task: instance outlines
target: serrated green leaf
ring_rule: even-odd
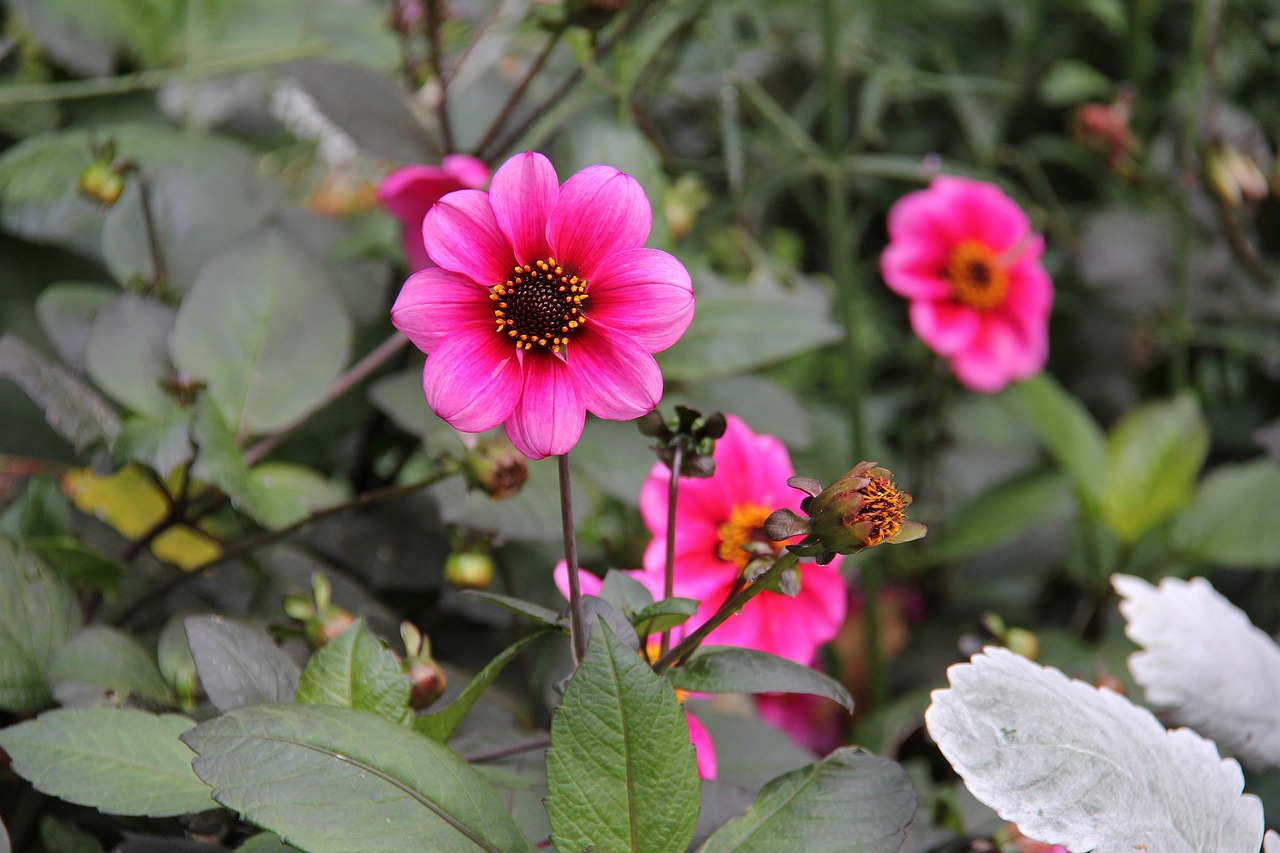
[[[480,672],[476,674],[459,695],[448,705],[431,713],[420,715],[413,723],[417,730],[439,742],[448,743],[469,711],[506,666],[536,640],[551,632],[542,629],[524,636],[492,659]]]
[[[368,711],[397,722],[408,722],[411,716],[408,704],[411,685],[394,654],[370,633],[362,620],[358,620],[313,655],[300,677],[294,701],[300,704],[322,704]]]
[[[667,671],[667,677],[675,687],[689,691],[711,693],[758,693],[771,692],[802,693],[829,698],[853,713],[853,699],[844,687],[825,674],[787,659],[761,651],[727,646],[705,647],[690,660]]]
[[[655,603],[643,609],[634,616],[635,631],[641,638],[665,631],[684,623],[696,613],[699,602],[695,599],[672,597]]]
[[[80,623],[80,611],[74,592],[67,581],[54,573],[35,555],[0,537],[0,708],[19,713],[34,712],[50,705],[52,698],[44,678],[58,649],[74,634]]]
[[[83,381],[17,337],[7,334],[0,337],[0,378],[10,379],[44,410],[46,421],[58,434],[81,450],[98,441],[111,442],[120,430],[119,416],[101,396]]]
[[[60,647],[53,659],[46,677],[49,682],[55,684],[70,682],[112,690],[119,694],[138,693],[161,702],[171,701],[172,697],[168,685],[160,673],[155,657],[133,638],[115,629],[103,626],[93,626],[82,630]]]
[[[127,567],[72,536],[24,538],[23,546],[41,557],[50,568],[73,583],[102,590],[109,595],[114,595],[118,590],[120,582],[128,573]]]
[[[765,786],[747,812],[719,829],[700,849],[700,853],[745,853],[794,849],[812,853],[894,853],[905,841],[905,831],[916,810],[916,798],[910,778],[897,763],[856,748],[840,748],[820,762],[779,777]]]
[[[177,737],[194,726],[194,721],[179,715],[156,716],[133,709],[110,708],[54,709],[35,719],[0,731],[0,746],[12,757],[14,770],[43,792],[72,803],[94,807],[109,814],[162,817],[212,809],[209,789],[192,773],[190,752]]]
[[[1171,528],[1172,546],[1180,555],[1206,564],[1248,568],[1274,568],[1280,565],[1280,467],[1266,458],[1251,462],[1217,467],[1200,482],[1190,503],[1175,518]]]
[[[299,666],[282,651],[265,631],[238,624],[216,616],[186,617],[185,624],[189,647],[204,689],[210,701],[218,710],[225,711],[236,707],[266,703],[292,702],[300,675]]]
[[[553,830],[553,841],[561,850],[580,850],[594,846],[602,850],[641,853],[683,853],[698,823],[699,784],[686,716],[671,687],[605,624],[599,622],[588,651],[571,679],[551,725],[551,748],[547,761],[547,811]]]
[[[301,520],[317,510],[340,503],[348,497],[342,489],[313,470],[297,464],[279,462],[269,462],[254,467],[248,471],[249,505],[244,509],[266,527],[275,529],[282,528]]]
[[[464,590],[463,595],[488,601],[509,611],[525,617],[538,624],[547,627],[560,627],[560,614],[539,604],[525,600],[477,590]]]
[[[330,287],[326,271],[294,244],[272,231],[232,245],[202,269],[191,291],[180,306],[171,344],[174,361],[183,371],[208,383],[209,392],[226,414],[238,438],[285,427],[321,401],[349,356],[352,335],[351,322]]]
[[[638,613],[654,604],[653,594],[643,584],[624,572],[611,568],[606,573],[599,590],[595,595],[611,605],[628,619],[632,619]]]
[[[1081,402],[1069,394],[1047,373],[1043,372],[1029,379],[1011,386],[1001,395],[1034,430],[1055,462],[1071,479],[1078,493],[1090,507],[1096,507],[1102,492],[1102,480],[1107,464],[1107,437]]]
[[[130,410],[151,415],[159,415],[172,407],[175,401],[164,384],[174,376],[175,371],[169,357],[169,340],[174,326],[176,311],[166,303],[126,293],[97,312],[85,346],[86,369],[91,379],[115,401]]]
[[[213,798],[254,824],[274,831],[287,841],[312,853],[366,853],[371,850],[430,850],[439,853],[473,853],[477,848],[495,853],[532,853],[533,848],[512,822],[495,790],[456,754],[431,739],[368,712],[320,705],[294,705],[242,708],[203,724],[182,738],[197,754],[194,771],[214,788]]]
[[[35,302],[35,312],[41,327],[63,361],[70,368],[80,373],[85,372],[85,348],[93,321],[99,311],[119,296],[119,289],[108,285],[86,282],[58,282],[43,289]]]
[[[1052,471],[1020,474],[997,483],[976,497],[967,500],[940,529],[932,526],[924,559],[931,565],[962,559],[990,549],[1005,542],[1043,518],[1070,506],[1070,482],[1061,472]]]
[[[1126,543],[1133,543],[1152,527],[1167,519],[1190,501],[1197,476],[1206,459],[1209,443],[1209,430],[1195,397],[1188,392],[1169,401],[1147,404],[1127,414],[1111,431],[1104,489],[1101,499],[1102,520],[1115,535]]]

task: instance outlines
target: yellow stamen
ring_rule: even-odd
[[[965,241],[953,250],[947,264],[946,275],[952,286],[952,294],[956,301],[982,311],[989,310],[1003,303],[1008,290],[1008,273],[1003,259],[985,245],[976,241]]]

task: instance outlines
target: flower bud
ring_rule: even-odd
[[[504,437],[483,439],[469,452],[463,462],[463,472],[471,486],[487,493],[497,502],[519,493],[528,478],[527,459]]]
[[[351,612],[331,603],[331,587],[327,579],[322,573],[317,572],[312,575],[312,596],[309,600],[305,595],[294,594],[286,597],[283,608],[286,614],[302,623],[302,633],[309,645],[316,649],[321,648],[353,624],[356,619]]]
[[[424,710],[440,698],[445,691],[447,684],[446,673],[431,656],[429,642],[417,627],[408,621],[403,621],[400,630],[406,653],[401,665],[411,684],[410,705],[414,710]]]
[[[1259,201],[1268,194],[1268,185],[1265,173],[1253,159],[1234,147],[1228,146],[1216,146],[1206,154],[1205,166],[1208,179],[1215,192],[1227,206],[1236,207],[1247,201]]]
[[[109,162],[96,161],[87,165],[81,172],[78,179],[78,188],[81,193],[107,207],[114,205],[122,193],[125,185],[124,174]]]
[[[679,475],[686,477],[709,478],[715,473],[714,451],[716,440],[723,436],[727,427],[727,421],[722,413],[713,413],[704,417],[699,411],[678,404],[675,408],[676,414],[667,420],[656,410],[650,412],[639,420],[638,426],[641,433],[658,441],[650,447],[668,469],[675,463],[676,448],[682,448],[682,459]]]
[[[444,563],[444,575],[446,582],[455,587],[484,590],[491,585],[494,572],[494,564],[492,556],[485,550],[463,550],[451,552]]]

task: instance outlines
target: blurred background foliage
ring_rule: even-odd
[[[422,401],[419,357],[390,343],[387,312],[406,274],[396,222],[375,206],[375,183],[392,168],[465,150],[495,165],[519,149],[547,151],[562,176],[603,161],[637,177],[655,207],[651,245],[676,253],[693,272],[699,311],[687,336],[660,357],[672,404],[730,412],[787,443],[799,473],[829,481],[865,457],[891,468],[932,530],[926,541],[849,560],[852,580],[869,565],[914,604],[883,611],[890,693],[871,698],[859,625],[839,637],[827,662],[865,702],[853,739],[901,759],[923,753],[918,715],[946,665],[989,641],[1036,640],[1041,658],[1087,680],[1128,679],[1108,574],[1207,574],[1269,632],[1280,626],[1274,569],[1280,565],[1280,176],[1273,153],[1280,121],[1280,8],[1258,0],[929,0],[925,2],[756,0],[457,0],[446,5],[400,0],[6,0],[0,4],[0,499],[0,528],[78,587],[86,617],[130,633],[150,652],[175,615],[209,611],[283,626],[282,598],[324,571],[339,602],[388,639],[404,617],[422,627],[446,666],[477,669],[520,629],[506,613],[459,594],[466,583],[560,607],[549,577],[560,548],[554,462],[531,463],[523,493],[498,503],[450,473],[469,448]],[[992,180],[1022,204],[1045,237],[1056,296],[1048,373],[991,398],[965,392],[908,328],[904,304],[882,287],[877,266],[890,204],[941,171]],[[654,460],[634,425],[591,420],[573,456],[582,552],[589,567],[636,567],[648,538],[636,511],[637,492]],[[565,662],[541,646],[470,726],[464,746],[498,743],[545,721],[549,679]],[[724,778],[751,787],[806,760],[786,738],[737,713],[709,714]],[[928,846],[987,820],[927,760],[916,767]],[[29,837],[43,814],[46,848],[64,818],[27,798],[4,818]],[[536,790],[511,783],[521,821],[543,821]],[[445,579],[459,552],[479,553],[480,577]],[[1280,780],[1258,775],[1249,784],[1280,809]],[[21,712],[76,698],[56,687]]]

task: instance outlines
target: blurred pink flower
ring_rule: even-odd
[[[377,187],[378,201],[390,214],[401,221],[404,252],[412,270],[416,271],[434,266],[424,246],[422,232],[423,221],[429,209],[445,194],[461,189],[482,187],[489,179],[489,168],[481,161],[466,154],[452,154],[444,157],[439,166],[416,164],[405,166],[388,174]]]
[[[995,393],[1011,382],[1037,373],[1046,363],[1048,351],[1048,320],[1053,298],[1053,286],[1040,262],[1044,238],[1031,230],[1027,215],[994,184],[944,175],[934,179],[928,189],[911,192],[890,209],[888,226],[890,241],[881,258],[882,275],[890,288],[910,301],[909,315],[914,332],[935,352],[948,359],[958,380],[973,391]]]
[[[717,441],[714,454],[716,473],[708,479],[683,479],[680,485],[676,514],[674,595],[700,600],[698,611],[686,624],[691,628],[709,619],[739,585],[750,556],[741,546],[757,542],[780,552],[782,543],[773,543],[763,534],[762,523],[775,508],[798,510],[804,494],[785,483],[795,473],[784,445],[772,436],[754,434],[739,418],[729,415],[725,435]],[[773,591],[762,592],[738,613],[710,633],[705,642],[763,650],[808,666],[818,647],[834,638],[846,613],[847,592],[838,557],[826,566],[803,563],[801,590],[795,599]],[[657,463],[643,486],[639,502],[642,515],[653,536],[644,556],[645,571],[637,577],[659,596],[663,585],[669,470]]]
[[[690,324],[695,306],[689,273],[677,259],[660,250],[642,248],[651,227],[651,207],[637,181],[611,167],[597,164],[574,175],[561,186],[551,163],[539,153],[527,152],[511,158],[494,175],[490,191],[460,190],[444,196],[428,213],[422,230],[427,251],[439,268],[420,270],[407,280],[392,310],[392,323],[428,355],[423,382],[427,401],[435,412],[459,431],[482,432],[502,423],[517,450],[534,459],[566,453],[581,436],[586,410],[611,421],[635,418],[651,410],[662,396],[662,376],[652,354],[671,346]]]
[[[841,744],[849,717],[848,712],[832,700],[809,694],[768,693],[756,695],[755,700],[757,710],[764,721],[789,735],[795,743],[820,756],[825,755]]]
[[[701,779],[715,779],[717,775],[717,760],[712,740],[710,734],[697,717],[686,709],[686,714],[691,742],[695,748],[698,774]]]

